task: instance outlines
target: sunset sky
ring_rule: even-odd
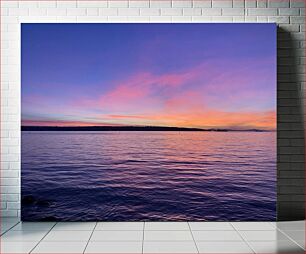
[[[22,24],[22,125],[59,126],[119,125],[179,126],[184,127],[245,129],[249,128],[268,129],[276,129],[276,24]]]

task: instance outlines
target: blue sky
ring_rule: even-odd
[[[119,124],[128,125],[171,125],[205,127],[271,127],[276,106],[276,24],[22,24],[22,119],[24,124],[89,125]],[[206,118],[212,121],[194,121],[195,118]],[[257,123],[250,120],[254,117],[258,117]],[[226,114],[234,115],[231,120]],[[237,120],[242,112],[241,121]],[[266,117],[271,118],[269,125]]]

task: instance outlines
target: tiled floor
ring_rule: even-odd
[[[258,253],[284,253],[288,254],[299,253],[304,253],[305,243],[305,221],[283,222],[189,222],[94,222],[79,223],[75,222],[61,222],[57,223],[43,222],[32,223],[28,222],[19,222],[15,219],[1,219],[1,253],[118,253],[186,253]]]

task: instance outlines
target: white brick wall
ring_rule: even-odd
[[[133,0],[69,1],[15,1],[1,0],[1,7],[1,141],[1,216],[20,216],[20,89],[20,23],[25,22],[276,22],[281,24],[282,29],[287,30],[292,37],[292,41],[288,41],[288,33],[284,33],[284,36],[279,38],[279,47],[284,48],[284,52],[280,52],[279,63],[285,65],[295,64],[296,75],[300,81],[304,81],[305,61],[304,41],[305,25],[305,9],[304,0],[172,0]],[[286,51],[287,47],[294,48],[297,58],[293,59]],[[282,76],[278,77],[286,82],[288,76]],[[279,87],[286,87],[286,83],[282,83]]]

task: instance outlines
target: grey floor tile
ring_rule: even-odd
[[[304,230],[300,231],[302,230],[292,230],[288,231],[282,231],[285,235],[289,236],[292,240],[296,242],[303,248],[305,248],[305,232]]]
[[[197,241],[241,241],[243,240],[240,236],[236,231],[192,231],[193,236],[196,242]]]
[[[34,241],[36,242],[2,242],[1,245],[1,249],[0,253],[21,253],[28,253],[36,246],[38,242]]]
[[[236,230],[249,230],[247,231],[256,230],[261,230],[259,231],[268,230],[275,230],[275,227],[269,222],[231,222],[231,223]]]
[[[85,230],[83,231],[88,231],[93,230],[96,224],[96,222],[58,222],[54,227],[52,230],[53,231],[74,231],[74,230],[78,231]]]
[[[32,231],[13,231],[11,230],[1,236],[1,241],[4,242],[31,242],[40,241],[47,233],[48,232]]]
[[[98,222],[96,227],[95,230],[104,231],[102,230],[111,231],[134,231],[134,230],[138,231],[142,231],[144,227],[144,222]]]
[[[167,231],[163,230],[161,231],[145,231],[144,234],[144,241],[166,241],[170,242],[175,241],[193,241],[192,235],[190,231]]]
[[[246,254],[249,253],[253,253],[252,249],[243,241],[239,241],[237,242],[197,242],[197,246],[199,250],[200,253],[242,253]]]
[[[281,232],[277,230],[274,230],[270,231],[239,231],[239,234],[247,241],[276,241],[289,240],[287,236],[286,236]]]
[[[0,222],[1,226],[0,229],[1,227],[1,234],[5,233],[6,232],[15,226],[19,224],[20,223],[16,221],[14,222],[1,222],[3,221]]]
[[[21,222],[19,223],[10,230],[17,231],[47,231],[51,229],[55,224],[55,222]]]
[[[43,241],[47,242],[84,242],[88,241],[92,233],[92,231],[83,231],[85,230],[79,231],[74,230],[72,231],[50,231],[43,240]]]
[[[184,241],[186,242],[144,242],[143,251],[143,253],[149,253],[147,254],[158,253],[168,253],[175,254],[184,253],[193,254],[198,253],[196,246],[194,242],[190,242]]]
[[[202,230],[206,231],[208,230],[225,231],[231,231],[235,230],[232,225],[228,222],[189,222],[189,223],[191,230]]]
[[[305,221],[303,220],[299,221],[287,221],[277,222],[275,223],[276,227],[282,230],[304,230],[305,232]]]
[[[85,253],[118,253],[134,253],[132,254],[142,253],[142,242],[89,242],[89,243],[86,249]]]
[[[95,242],[104,241],[108,242],[111,241],[125,242],[126,241],[136,241],[138,242],[143,240],[143,231],[94,231],[90,240],[91,241]]]
[[[33,253],[82,253],[92,233],[90,241],[86,249],[86,253],[131,253],[141,253],[143,243],[144,253],[197,253],[197,249],[193,239],[195,239],[201,253],[248,253],[253,250],[243,241],[239,234],[246,240],[257,253],[305,253],[301,247],[305,247],[305,240],[304,221],[300,222],[288,222],[276,223],[262,222],[258,223],[248,222],[239,223],[217,222],[188,222],[163,222],[135,222],[131,223],[127,222],[121,222],[79,223],[61,222],[56,225],[52,222],[26,222],[20,223],[15,219],[10,219],[1,223],[2,229],[14,227],[1,237],[1,253],[27,253],[34,248],[37,243],[42,240],[35,249]],[[275,229],[271,231],[271,228],[278,227],[281,231]],[[92,232],[95,227],[96,224],[96,230]],[[49,233],[47,232],[54,226]],[[146,240],[142,243],[143,238]],[[290,238],[296,242],[291,241]]]
[[[34,249],[32,253],[46,253],[51,254],[58,253],[71,253],[75,254],[79,253],[83,253],[87,244],[87,242],[70,242],[66,241],[68,242],[40,242],[36,248]]]
[[[190,230],[189,226],[187,222],[145,222],[145,225],[144,230],[147,231],[155,230],[160,231],[164,230],[168,231],[173,230],[184,231],[188,231]]]
[[[250,246],[255,250],[255,253],[285,253],[287,254],[304,253],[304,251],[302,248],[295,244],[291,241],[266,241],[260,242],[256,241],[258,242],[249,242]]]

